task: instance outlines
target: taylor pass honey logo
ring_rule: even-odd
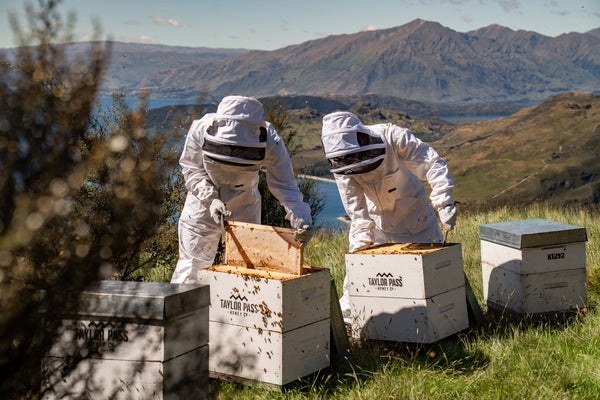
[[[396,276],[389,272],[378,272],[375,277],[368,277],[368,285],[376,290],[383,291],[390,291],[403,286],[403,280],[401,275]]]
[[[220,302],[221,309],[229,310],[228,311],[229,314],[238,316],[245,317],[252,313],[258,313],[260,310],[259,305],[249,302],[247,297],[234,293],[230,295],[229,299],[221,299]]]
[[[97,351],[104,350],[113,350],[118,344],[129,341],[128,332],[123,325],[118,323],[114,323],[110,321],[78,321],[70,328],[74,330],[73,339],[77,342],[82,342],[84,347]]]

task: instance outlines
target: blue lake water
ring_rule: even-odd
[[[323,196],[325,200],[325,205],[323,209],[313,222],[314,226],[321,226],[333,229],[344,227],[345,223],[339,220],[338,218],[345,217],[346,215],[337,186],[335,182],[319,180],[318,182],[319,186],[319,191]],[[310,178],[299,178],[302,179],[312,179]]]
[[[148,101],[148,105],[149,109],[161,108],[162,107],[169,106],[169,107],[175,104],[179,105],[194,104],[198,101],[195,99],[172,99],[150,98]],[[137,98],[124,98],[124,102],[130,107],[134,109],[138,105],[139,99]],[[112,96],[100,96],[99,99],[103,104],[107,105],[112,104]]]

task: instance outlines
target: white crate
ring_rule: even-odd
[[[587,303],[585,242],[587,238],[585,228],[541,219],[524,220],[487,224],[480,226],[482,274],[484,297],[489,307],[524,314],[549,313],[584,308]]]
[[[49,352],[44,357],[42,368],[43,376],[42,388],[46,391],[44,399],[84,397],[98,399],[143,399],[208,398],[208,337],[209,287],[205,285],[179,285],[160,283],[102,281],[89,287],[80,294],[78,306],[64,315]],[[71,362],[75,362],[72,368],[68,367]]]
[[[348,276],[350,304],[353,336],[372,339],[424,343],[431,343],[468,328],[468,318],[461,248],[460,244],[452,244],[444,246],[439,244],[394,244],[381,246],[356,253],[346,254],[346,272]]]
[[[454,244],[446,246],[426,244],[422,245],[393,244],[381,246],[356,253],[345,254],[346,268],[351,296],[410,298],[423,299],[464,285],[464,277],[460,244]]]
[[[293,330],[280,332],[253,328],[245,326],[210,321],[211,335],[209,369],[214,377],[230,376],[277,385],[284,385],[329,366],[329,346],[330,334],[329,318],[309,324]]]
[[[351,296],[352,326],[352,337],[418,343],[432,343],[468,328],[468,316],[464,285],[449,291],[424,299]]]
[[[211,284],[210,321],[209,327],[210,347],[209,371],[212,376],[221,377],[226,376],[234,379],[259,381],[276,385],[283,385],[329,366],[330,340],[330,277],[328,270],[317,268],[305,268],[301,276],[266,270],[245,268],[225,265],[218,265],[198,272],[199,282]]]
[[[78,362],[75,368],[69,371],[66,375],[61,372],[67,360],[63,357],[48,356],[43,359],[42,371],[47,375],[45,387],[53,389],[44,395],[44,399],[83,398],[124,400],[137,399],[154,399],[177,400],[186,398],[193,399],[208,399],[208,386],[209,382],[208,363],[208,346],[206,345],[166,361],[132,360],[118,360],[107,358],[87,358]]]
[[[586,264],[585,242],[570,243],[519,249],[514,248],[495,243],[485,240],[480,240],[482,264],[500,268],[520,274],[532,274],[577,269],[586,269]]]
[[[490,308],[502,309],[522,314],[549,313],[587,307],[586,268],[572,268],[561,270],[551,270],[547,272],[529,273],[519,273],[507,268],[499,267],[484,261],[482,265],[483,294]],[[530,268],[525,264],[525,269],[539,270],[534,264]],[[510,261],[511,267],[516,267],[517,263],[514,259]]]

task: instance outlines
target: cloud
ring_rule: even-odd
[[[377,30],[377,27],[373,25],[369,25],[361,29],[361,32],[368,31],[372,31]]]
[[[283,31],[288,31],[288,27],[285,25],[283,25],[279,28]]]
[[[462,20],[468,23],[471,23],[473,20],[473,18],[469,16],[463,16]]]
[[[86,32],[81,31],[77,33],[77,37],[78,41],[90,41],[91,39],[90,34]]]
[[[157,23],[162,24],[167,24],[175,27],[179,27],[183,26],[177,21],[172,19],[169,19],[159,15],[156,15],[151,18]]]
[[[516,0],[499,0],[499,3],[501,6],[506,12],[510,12],[514,10],[519,8],[520,6],[519,2]]]
[[[141,25],[141,22],[139,21],[130,19],[124,22],[124,25],[132,26],[136,26]]]
[[[152,44],[159,44],[159,42],[155,40],[148,36],[142,35],[137,38],[135,38],[127,36],[122,36],[119,41],[135,43]]]

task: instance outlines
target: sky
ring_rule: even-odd
[[[466,32],[496,24],[515,30],[527,30],[550,36],[573,32],[582,33],[600,27],[600,0],[331,0],[253,0],[64,0],[59,3],[58,12],[65,17],[70,11],[76,16],[75,41],[93,39],[162,44],[175,46],[272,50],[332,35],[351,34],[366,30],[384,29],[404,25],[418,18],[438,23],[459,32]],[[28,4],[38,7],[38,0],[0,0],[0,49],[18,45],[8,17],[16,17],[22,30],[29,29],[24,7]],[[95,21],[99,23],[102,30],[99,37],[93,37]]]

